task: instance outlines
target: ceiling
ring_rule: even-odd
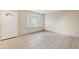
[[[47,14],[52,12],[56,12],[60,10],[32,10],[30,11],[37,12],[43,14]]]

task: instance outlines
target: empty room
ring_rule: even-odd
[[[0,10],[0,48],[3,49],[78,49],[79,47],[79,10]]]

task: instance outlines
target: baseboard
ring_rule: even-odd
[[[34,32],[30,33],[27,33],[16,36],[4,39],[1,39],[1,41],[12,39],[17,38],[19,37],[28,35],[40,32],[44,31],[43,32],[47,30],[41,30],[39,31]]]
[[[46,30],[46,31],[54,33],[58,33],[62,35],[63,35],[74,37],[79,37],[79,35],[74,35],[70,33],[65,33],[54,31]]]
[[[17,38],[19,36],[15,36],[13,37],[8,38],[4,39],[1,39],[1,41],[7,40],[10,39]]]

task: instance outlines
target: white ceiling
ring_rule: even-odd
[[[47,14],[52,12],[56,12],[60,10],[32,10],[30,11],[37,12],[43,14]]]

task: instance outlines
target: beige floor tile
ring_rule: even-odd
[[[37,32],[39,33],[35,33],[28,35],[22,36],[17,38],[6,40],[0,42],[0,48],[8,49],[6,48],[13,49],[27,49],[25,48],[32,49],[58,49],[56,48],[61,49],[68,49],[75,48],[79,48],[79,38],[75,37],[73,37],[69,36],[56,33],[46,32]]]

